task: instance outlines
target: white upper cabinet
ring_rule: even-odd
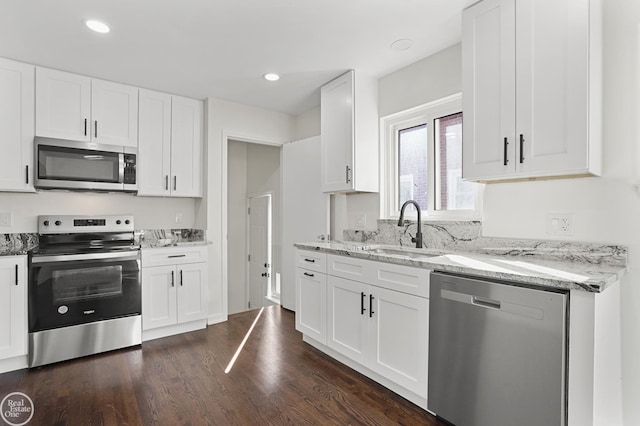
[[[141,89],[139,95],[139,140],[137,164],[138,195],[161,196],[167,196],[171,194],[169,183],[171,171],[171,95],[163,93]]]
[[[376,79],[366,77],[351,70],[323,86],[321,90],[321,142],[322,188],[324,192],[348,192],[353,191],[378,192],[378,177],[378,115],[377,110],[378,84]]]
[[[82,141],[86,141],[137,148],[138,102],[138,88],[99,80],[64,72],[38,67],[36,71],[36,136]]]
[[[16,191],[29,192],[34,191],[33,184],[33,149],[34,127],[34,66],[0,58],[0,191]]]
[[[92,117],[92,141],[112,145],[120,145],[134,148],[138,148],[138,88],[100,80],[92,79],[91,111]]]
[[[470,180],[489,181],[494,180],[562,176],[599,175],[601,170],[601,70],[601,7],[599,2],[590,0],[484,0],[463,11],[463,98],[464,126],[463,177]]]
[[[81,141],[91,141],[90,133],[91,119],[90,115],[91,103],[91,78],[64,72],[37,67],[36,72],[36,135],[40,136]]]
[[[171,141],[171,178],[170,185],[173,196],[196,197],[202,196],[203,117],[203,101],[176,96],[172,96]]]
[[[153,196],[202,197],[203,115],[203,105],[202,101],[146,90],[140,88],[139,103],[139,153],[137,165],[138,179],[138,195]]]

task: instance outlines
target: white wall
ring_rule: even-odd
[[[0,213],[12,212],[12,227],[0,227],[0,233],[18,233],[25,232],[30,233],[37,232],[37,216],[51,214],[75,214],[88,215],[111,214],[134,214],[136,229],[167,228],[194,228],[196,200],[183,198],[144,197],[118,193],[87,193],[56,191],[43,191],[35,193],[0,193]],[[182,223],[175,223],[176,213],[182,213]]]
[[[230,314],[246,310],[247,304],[247,269],[247,244],[246,212],[247,206],[247,144],[243,142],[230,141],[228,147],[228,177],[227,181],[228,193],[227,218],[228,216],[227,229],[229,237],[228,242],[228,305]]]
[[[209,324],[226,320],[228,313],[227,288],[227,253],[223,249],[227,243],[227,186],[227,139],[246,141],[257,141],[278,145],[293,140],[295,128],[295,117],[286,114],[213,98],[206,100],[207,120],[206,138],[207,142],[207,160],[206,209],[201,209],[196,215],[206,214],[207,235],[212,244],[209,248],[209,281],[210,285]]]
[[[315,136],[319,136],[321,132],[320,121],[320,105],[296,116],[294,139],[295,141],[306,139]]]

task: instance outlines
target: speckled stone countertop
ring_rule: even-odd
[[[571,260],[563,261],[519,256],[489,255],[480,253],[422,249],[409,249],[405,247],[387,245],[350,242],[311,242],[294,244],[299,249],[320,251],[326,253],[423,268],[439,271],[457,273],[487,278],[499,279],[540,286],[565,289],[577,289],[589,292],[602,292],[610,285],[619,280],[626,271],[626,266],[614,265],[603,263],[598,264],[578,262]],[[401,249],[406,251],[408,255],[399,254],[375,253],[375,248]]]
[[[136,231],[136,237],[139,241],[141,248],[154,248],[161,247],[184,246],[192,246],[207,245],[211,243],[205,239],[205,231],[198,229],[156,229],[154,230],[148,230]]]

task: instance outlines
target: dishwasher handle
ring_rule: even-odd
[[[497,300],[489,299],[476,296],[472,296],[472,304],[483,307],[495,309],[501,309],[501,302]]]

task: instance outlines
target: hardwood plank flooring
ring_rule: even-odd
[[[33,400],[35,408],[31,425],[75,426],[80,425],[389,425],[444,425],[435,417],[383,387],[302,342],[301,335],[294,329],[294,314],[277,306],[265,309],[231,371],[226,375],[224,371],[257,315],[258,310],[231,315],[228,322],[211,326],[203,330],[146,342],[140,347],[121,350],[28,370],[0,374],[0,399],[12,392],[23,392]]]

